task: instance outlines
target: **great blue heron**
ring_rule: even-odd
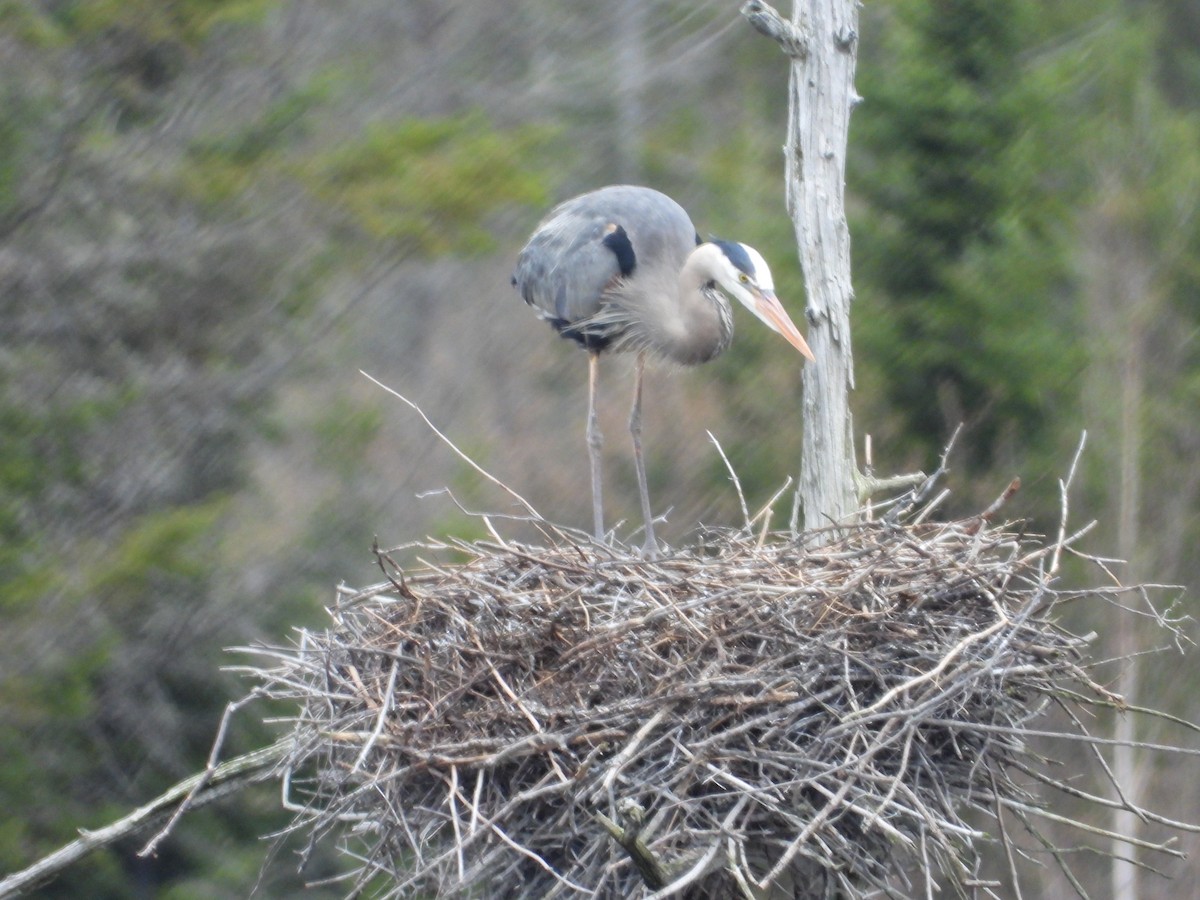
[[[575,340],[589,352],[589,391],[587,433],[593,492],[594,531],[598,541],[604,538],[600,456],[601,440],[596,407],[598,357],[603,351],[636,352],[635,381],[630,423],[645,529],[645,553],[657,552],[641,445],[641,406],[643,373],[647,355],[690,366],[714,359],[730,345],[733,329],[731,306],[721,290],[728,292],[811,361],[811,350],[775,295],[770,270],[759,252],[744,244],[719,240],[701,241],[686,211],[668,196],[643,186],[607,186],[571,199],[554,208],[539,225],[520,254],[512,282],[530,306],[563,336]]]

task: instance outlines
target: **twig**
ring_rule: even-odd
[[[399,660],[393,660],[385,692],[378,705],[378,712],[375,725],[363,746],[351,769],[351,774],[358,772],[366,760],[375,744],[379,740],[388,717],[393,712],[392,703],[396,680],[399,669]]]
[[[191,796],[193,808],[230,790],[235,790],[246,784],[265,780],[270,774],[270,770],[293,749],[294,739],[290,736],[269,746],[240,756],[179,782],[151,801],[108,825],[94,830],[80,829],[80,837],[42,858],[29,867],[9,875],[0,881],[0,898],[16,896],[55,876],[93,851],[144,830],[184,798]],[[203,781],[208,787],[196,794],[196,788]]]
[[[365,372],[360,370],[361,374],[374,384],[395,397],[415,411],[435,435],[453,452],[484,478],[510,495],[534,518],[541,520],[542,517],[533,506],[518,493],[485,470],[469,456],[455,445],[445,434],[438,429],[418,405]]]
[[[977,516],[977,526],[972,530],[977,531],[992,521],[996,514],[1019,490],[1021,486],[1021,481],[1019,477],[1015,477],[1009,483],[1001,494],[982,512]],[[969,526],[968,530],[972,531]]]
[[[647,897],[646,900],[659,900],[675,894],[696,881],[708,872],[713,861],[719,853],[721,844],[720,840],[715,840],[692,866],[673,881]],[[749,802],[749,798],[743,796],[735,803],[722,822],[722,831],[728,831]]]
[[[750,531],[752,524],[747,505],[740,481],[735,470],[729,460],[719,442],[711,431],[705,431],[710,440],[716,448],[729,474],[737,495],[745,528]]]
[[[907,692],[920,685],[935,679],[969,646],[997,633],[1008,624],[1006,620],[1000,620],[980,632],[970,634],[954,645],[942,657],[934,667],[895,686],[868,707],[858,710],[846,717],[846,720],[864,718],[888,706],[898,695]]]
[[[640,828],[630,827],[625,829],[599,811],[595,815],[597,821],[612,838],[624,849],[638,871],[646,886],[654,890],[660,889],[667,884],[670,876],[668,871],[647,847],[640,836]]]
[[[1049,570],[1049,575],[1054,576],[1058,570],[1061,553],[1066,543],[1066,535],[1069,507],[1069,489],[1073,481],[1077,467],[1086,443],[1087,434],[1086,430],[1081,433],[1080,440],[1070,466],[1067,477],[1060,481],[1060,499],[1061,511],[1058,536]]]
[[[178,821],[192,805],[201,791],[206,787],[219,769],[218,761],[225,739],[229,721],[238,710],[259,697],[258,691],[252,691],[247,697],[227,703],[221,718],[204,771],[200,773],[189,791],[161,831],[156,834],[139,852],[138,856],[143,858],[154,854],[158,846],[171,832]]]
[[[939,459],[938,467],[917,487],[912,490],[909,495],[894,506],[885,517],[884,521],[893,524],[900,522],[904,516],[916,506],[924,502],[938,482],[948,473],[947,463],[963,427],[961,422],[956,427],[945,447]]]

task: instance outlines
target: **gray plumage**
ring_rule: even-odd
[[[648,188],[624,185],[603,188],[568,200],[554,209],[538,227],[519,256],[513,283],[536,312],[564,335],[593,350],[644,350],[685,365],[705,362],[727,347],[732,336],[732,319],[727,301],[714,290],[706,299],[708,308],[693,310],[699,334],[680,321],[679,304],[660,302],[678,295],[680,272],[700,241],[686,211],[669,196]],[[709,346],[695,346],[697,337],[709,342]]]
[[[615,224],[625,229],[637,260],[660,259],[677,274],[696,243],[694,226],[684,209],[664,194],[647,188],[627,186],[611,186],[578,196],[555,207],[537,228],[520,254],[513,280],[527,302],[546,318],[575,322],[598,313],[605,293],[622,273],[616,253],[602,242]]]
[[[603,537],[599,458],[600,438],[595,409],[597,357],[603,350],[637,352],[634,401],[630,422],[646,530],[646,552],[652,556],[656,551],[640,441],[640,408],[642,373],[647,355],[687,365],[704,363],[726,350],[733,336],[733,317],[726,291],[811,360],[811,352],[774,294],[770,270],[760,255],[747,245],[722,241],[701,242],[687,213],[670,197],[644,186],[610,186],[575,197],[555,207],[539,225],[520,254],[512,281],[527,303],[560,333],[590,350],[588,444],[591,457],[596,539]]]

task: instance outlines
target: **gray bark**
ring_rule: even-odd
[[[741,9],[757,29],[776,40],[791,58],[788,136],[785,148],[788,209],[794,224],[807,291],[808,340],[817,361],[805,367],[803,399],[804,440],[797,497],[806,531],[849,520],[858,508],[854,481],[853,436],[847,396],[854,385],[849,313],[852,296],[849,235],[844,202],[845,169],[850,113],[858,99],[853,85],[857,48],[857,3],[853,0],[796,0],[790,24],[764,3],[752,0]]]
[[[1115,499],[1117,556],[1125,561],[1124,582],[1137,585],[1148,561],[1140,546],[1140,523],[1142,516],[1141,448],[1146,438],[1143,409],[1145,398],[1149,324],[1162,314],[1164,296],[1155,284],[1153,256],[1130,229],[1127,217],[1114,213],[1130,186],[1119,172],[1103,171],[1099,181],[1103,186],[1099,208],[1091,211],[1085,234],[1086,307],[1096,362],[1091,374],[1092,407],[1088,419],[1109,419],[1110,444],[1116,450],[1109,462],[1116,474]],[[1113,839],[1110,884],[1111,900],[1138,900],[1143,894],[1139,866],[1139,848],[1125,840],[1140,838],[1142,819],[1131,808],[1114,809],[1110,829],[1121,837]],[[1124,798],[1132,806],[1143,806],[1149,761],[1132,744],[1141,739],[1133,713],[1118,713],[1113,724],[1112,772]],[[1130,703],[1139,703],[1141,659],[1147,643],[1136,615],[1116,616],[1112,636],[1113,656],[1122,663],[1113,688]]]

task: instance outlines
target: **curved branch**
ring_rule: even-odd
[[[148,803],[116,821],[97,830],[79,829],[79,837],[31,865],[0,880],[0,899],[16,896],[48,880],[93,851],[148,828],[172,810],[176,804],[190,797],[197,786],[207,782],[208,787],[193,799],[193,807],[229,794],[249,784],[265,780],[273,767],[294,745],[294,739],[290,736],[271,745],[239,756],[215,767],[184,779]]]

